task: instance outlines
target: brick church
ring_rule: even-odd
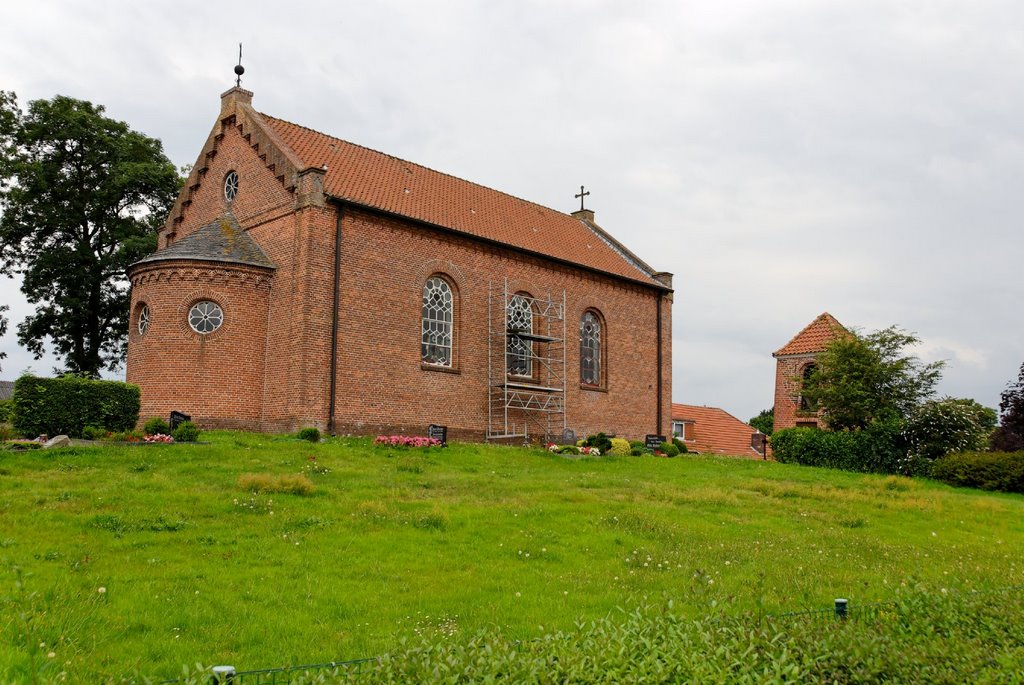
[[[631,438],[670,430],[672,275],[654,270],[596,224],[592,210],[563,213],[264,114],[252,108],[252,93],[236,86],[222,95],[219,116],[159,236],[157,251],[129,267],[132,292],[126,380],[142,387],[142,419],[181,410],[202,426],[280,432],[313,425],[333,433],[424,433],[428,424],[447,425],[450,437],[462,439],[537,439],[604,431]]]
[[[820,428],[824,424],[820,414],[801,393],[803,380],[809,377],[816,365],[817,358],[833,340],[840,336],[850,336],[849,331],[829,313],[824,312],[798,333],[785,345],[773,354],[777,361],[774,409],[774,431],[796,427]]]

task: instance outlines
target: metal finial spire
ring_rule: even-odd
[[[581,185],[579,194],[574,195],[574,197],[579,198],[581,202],[580,211],[584,211],[584,197],[590,195],[590,191],[584,192],[584,187],[585,186]]]
[[[238,64],[234,68],[234,72],[236,75],[236,87],[240,87],[241,80],[241,76],[243,75],[245,70],[241,63],[242,57],[242,45],[243,44],[239,43],[239,60]]]

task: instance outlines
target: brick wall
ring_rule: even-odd
[[[806,354],[802,355],[790,355],[777,357],[777,363],[774,410],[774,431],[795,427],[798,422],[804,425],[809,424],[820,425],[818,412],[799,410],[799,401],[802,382],[802,375],[806,366],[815,360],[816,354]]]

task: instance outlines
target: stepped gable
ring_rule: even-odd
[[[598,227],[582,219],[446,174],[255,111],[253,120],[267,127],[270,135],[300,161],[299,168],[325,170],[323,193],[344,201],[412,219],[570,263],[663,289],[667,289],[650,268]]]
[[[776,357],[790,355],[810,354],[823,352],[831,341],[840,335],[845,336],[850,335],[849,331],[830,314],[826,312],[820,315],[796,335],[784,346],[772,354]]]
[[[693,439],[684,441],[687,447],[699,452],[760,458],[762,455],[751,446],[751,436],[759,431],[720,408],[672,403],[672,420],[684,420],[693,422]]]
[[[153,253],[133,264],[132,267],[154,262],[173,260],[193,260],[229,263],[273,269],[274,265],[255,241],[241,228],[233,215],[228,213],[213,222],[202,227],[165,248]]]

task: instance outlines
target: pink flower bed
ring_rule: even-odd
[[[174,441],[172,436],[164,434],[154,434],[145,437],[144,440],[147,443],[173,443]]]
[[[441,441],[427,437],[411,436],[393,435],[391,436],[378,436],[374,441],[375,445],[398,447],[437,447],[441,446]]]

